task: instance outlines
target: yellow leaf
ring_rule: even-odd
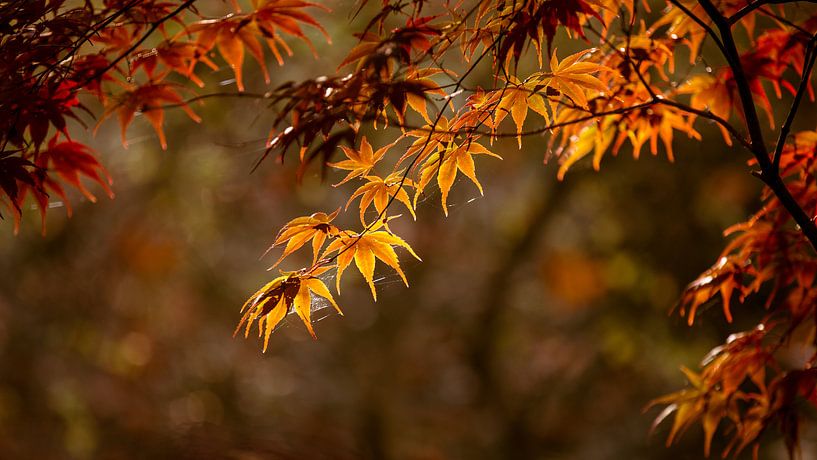
[[[586,50],[572,55],[559,62],[555,49],[550,62],[551,69],[549,73],[536,74],[539,78],[538,83],[558,91],[567,96],[576,104],[584,108],[588,107],[587,91],[592,90],[603,93],[607,88],[593,73],[611,70],[606,67],[598,64],[579,61],[592,50]]]
[[[420,170],[420,178],[417,184],[414,201],[415,207],[419,196],[436,172],[438,185],[442,194],[441,201],[444,212],[447,217],[447,199],[458,171],[460,171],[476,185],[480,193],[483,194],[483,189],[477,178],[473,156],[482,154],[501,159],[501,157],[474,141],[468,141],[460,145],[452,144],[439,156],[429,158]]]
[[[330,223],[339,213],[339,209],[330,214],[321,212],[315,213],[309,216],[296,218],[289,222],[282,228],[273,244],[267,251],[275,247],[287,243],[282,255],[271,268],[273,268],[280,264],[286,257],[299,249],[308,241],[312,240],[313,256],[313,264],[317,261],[318,255],[327,237],[336,235],[339,229]]]
[[[340,182],[333,186],[338,186],[354,178],[368,175],[378,161],[380,161],[385,154],[396,143],[392,143],[379,149],[375,153],[364,135],[361,141],[360,150],[355,150],[342,145],[341,148],[348,159],[335,163],[329,163],[329,166],[338,169],[350,171],[346,177]]]
[[[533,110],[543,117],[547,124],[550,118],[546,106],[545,100],[541,95],[537,93],[538,82],[534,80],[529,80],[523,83],[514,77],[511,77],[507,86],[501,90],[494,91],[489,98],[489,102],[496,104],[494,119],[494,125],[498,125],[510,112],[513,121],[517,129],[517,138],[520,149],[521,147],[521,135],[524,123],[527,117],[528,109]]]
[[[342,316],[342,311],[325,285],[316,275],[325,272],[329,267],[324,267],[309,273],[288,273],[276,278],[259,289],[243,306],[241,310],[244,314],[236,328],[234,335],[246,324],[244,336],[247,337],[253,323],[258,322],[259,336],[264,335],[264,341],[263,350],[266,351],[271,334],[277,325],[281,322],[288,312],[294,311],[302,321],[312,337],[316,338],[311,321],[312,294],[325,298]]]
[[[373,277],[376,260],[380,260],[392,268],[400,275],[404,282],[408,286],[407,280],[399,265],[398,258],[392,246],[398,246],[408,250],[411,255],[420,260],[411,248],[405,241],[389,232],[381,230],[358,234],[341,233],[339,237],[331,242],[324,253],[323,258],[335,252],[338,272],[337,273],[336,283],[337,291],[340,292],[340,282],[343,273],[353,260],[369,286],[375,301],[377,300]],[[375,230],[379,227],[375,225],[371,228]]]
[[[379,216],[383,214],[389,202],[393,199],[402,203],[409,211],[416,221],[416,216],[414,211],[414,207],[404,187],[409,187],[413,186],[413,182],[405,177],[404,171],[398,171],[391,174],[384,179],[378,176],[366,176],[363,178],[369,181],[357,189],[352,195],[346,205],[346,209],[356,198],[360,197],[360,219],[364,226],[366,225],[364,215],[367,209],[373,204]]]

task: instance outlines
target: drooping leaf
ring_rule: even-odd
[[[316,338],[311,319],[312,298],[313,294],[321,297],[329,301],[339,314],[343,314],[333,297],[323,282],[317,276],[326,271],[328,267],[305,274],[295,273],[288,273],[281,275],[265,285],[246,301],[241,310],[244,314],[236,328],[234,336],[245,326],[244,336],[247,337],[252,324],[258,322],[259,336],[264,335],[263,352],[267,350],[268,345],[271,334],[275,328],[290,311],[296,313],[306,327],[312,337]]]
[[[397,171],[384,178],[373,175],[367,175],[362,178],[368,181],[356,190],[349,199],[346,205],[346,210],[356,198],[360,197],[360,219],[364,226],[366,225],[364,213],[368,210],[371,205],[374,205],[379,217],[383,215],[386,208],[390,201],[395,200],[403,204],[409,211],[414,219],[416,220],[415,212],[409,196],[404,187],[414,187],[413,181],[406,177],[406,171]]]
[[[308,241],[312,240],[313,258],[313,264],[317,262],[318,256],[327,238],[337,236],[339,229],[330,223],[338,216],[340,209],[330,214],[321,212],[315,213],[309,216],[296,218],[287,223],[279,232],[273,244],[267,251],[267,252],[273,248],[286,243],[286,246],[283,253],[271,268],[273,268],[280,264],[285,258],[305,245]]]
[[[393,247],[401,247],[407,250],[415,258],[420,259],[408,244],[403,240],[389,231],[379,230],[383,221],[379,221],[366,232],[358,234],[343,232],[334,240],[329,245],[324,253],[323,259],[333,254],[336,258],[337,266],[336,289],[340,294],[340,284],[343,273],[353,260],[356,266],[369,286],[373,297],[376,302],[377,296],[374,281],[375,260],[379,259],[398,273],[408,287],[408,281],[400,267],[398,258]]]
[[[480,193],[483,194],[483,189],[476,176],[475,165],[473,155],[486,155],[501,159],[502,158],[475,141],[466,141],[459,145],[453,143],[446,149],[428,159],[420,170],[420,178],[417,185],[414,201],[415,205],[421,193],[435,175],[441,192],[441,202],[445,215],[448,215],[447,197],[459,171],[470,179],[477,187]]]
[[[329,166],[338,169],[350,171],[343,180],[333,185],[338,186],[355,178],[368,175],[374,167],[377,162],[381,160],[387,151],[394,146],[394,143],[385,146],[374,152],[368,140],[363,135],[359,151],[345,146],[339,146],[348,159],[335,163],[330,163]]]

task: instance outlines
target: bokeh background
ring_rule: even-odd
[[[393,272],[381,270],[376,304],[358,274],[348,273],[340,301],[345,317],[320,309],[315,342],[293,316],[274,334],[264,355],[257,339],[231,338],[244,299],[276,274],[266,271],[280,253],[259,259],[279,228],[292,217],[339,208],[352,189],[329,187],[343,175],[331,172],[323,181],[316,167],[297,185],[295,157],[267,161],[250,173],[261,152],[273,114],[253,99],[215,98],[193,108],[205,119],[197,126],[179,112],[168,113],[169,150],[162,152],[146,120],[139,117],[129,131],[129,150],[119,145],[116,122],[106,122],[95,136],[76,130],[100,155],[114,180],[115,199],[91,203],[74,196],[74,216],[67,219],[59,201],[49,213],[47,235],[40,236],[37,210],[26,208],[24,225],[16,237],[8,220],[0,223],[0,458],[477,459],[701,459],[703,438],[697,426],[668,450],[663,446],[668,426],[647,434],[658,409],[642,412],[650,399],[684,386],[680,365],[694,368],[707,351],[763,313],[750,305],[737,312],[735,325],[726,325],[718,306],[704,310],[692,328],[672,310],[684,285],[713,263],[724,243],[721,230],[745,218],[759,206],[759,183],[749,175],[746,153],[725,147],[716,128],[700,123],[704,143],[678,138],[675,163],[647,154],[635,162],[627,149],[605,160],[599,174],[583,162],[557,183],[554,162],[543,165],[548,139],[530,139],[520,151],[513,140],[495,145],[505,161],[487,159],[477,163],[485,198],[466,180],[455,183],[450,214],[446,219],[433,192],[419,205],[417,223],[404,216],[392,225],[424,260],[401,256],[412,287],[406,289]],[[333,72],[366,20],[349,18],[350,2],[328,2],[335,13],[316,13],[334,39],[330,47],[313,34],[322,59],[314,59],[306,48],[295,43],[295,56],[273,72],[273,85]],[[210,90],[233,92],[232,73],[227,69],[200,72]],[[265,85],[254,63],[245,63],[249,88],[264,91]],[[395,132],[368,132],[375,145]],[[352,210],[339,220],[354,227],[358,213]],[[774,443],[763,455],[778,457],[782,446]],[[560,38],[560,56],[575,46]],[[223,4],[200,1],[215,14]]]

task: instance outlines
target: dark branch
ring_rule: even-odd
[[[763,6],[773,4],[781,4],[796,3],[799,1],[815,4],[817,0],[757,0],[747,5],[727,19],[730,25],[737,23],[741,19],[750,13]]]
[[[817,41],[817,34],[808,42],[807,51],[805,57],[806,64],[803,70],[800,84],[798,88],[786,119],[781,129],[774,152],[772,170],[774,174],[779,174],[779,169],[780,161],[785,144],[798,110],[799,106],[804,94],[809,86],[810,77],[817,55],[815,51],[815,41]]]

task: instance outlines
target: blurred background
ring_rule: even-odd
[[[748,174],[746,153],[725,147],[716,128],[700,123],[704,143],[677,138],[675,163],[648,155],[635,162],[628,151],[605,158],[600,174],[581,162],[560,183],[555,180],[555,162],[543,166],[547,139],[530,139],[520,151],[513,140],[494,146],[505,160],[481,159],[476,166],[486,194],[483,199],[468,180],[456,182],[447,219],[433,193],[419,205],[416,224],[406,215],[392,224],[423,259],[422,264],[400,254],[412,288],[405,288],[395,274],[379,265],[377,304],[357,272],[347,274],[340,302],[345,318],[327,309],[316,312],[318,341],[312,340],[297,318],[289,317],[273,336],[265,355],[257,339],[231,338],[244,299],[277,274],[265,271],[281,252],[259,259],[282,225],[295,216],[339,208],[353,189],[329,187],[344,175],[332,171],[323,181],[316,167],[297,185],[295,155],[282,163],[269,158],[252,174],[274,115],[253,100],[217,98],[194,108],[205,120],[196,126],[180,112],[168,112],[169,151],[162,151],[148,123],[140,116],[129,131],[129,150],[121,148],[115,122],[105,122],[96,137],[74,130],[98,152],[114,180],[115,199],[88,203],[75,193],[73,218],[68,219],[57,201],[48,216],[48,234],[40,236],[38,211],[26,208],[23,229],[14,237],[10,220],[0,222],[0,457],[4,458],[473,459],[701,459],[703,438],[697,425],[675,446],[664,448],[668,424],[648,435],[658,409],[642,412],[650,399],[683,387],[682,364],[695,369],[700,359],[732,331],[749,328],[762,312],[759,307],[736,312],[736,324],[726,325],[718,306],[705,310],[692,328],[672,310],[683,286],[714,262],[725,242],[721,230],[745,218],[759,206],[759,182]],[[366,17],[350,20],[344,2],[330,2],[335,13],[316,13],[334,39],[331,47],[314,34],[321,60],[299,44],[285,66],[274,70],[273,85],[329,73],[352,45]],[[199,72],[211,89],[235,92],[230,70]],[[248,90],[265,88],[256,65],[246,62]],[[396,131],[368,133],[376,148]],[[340,222],[356,229],[357,210],[340,216]],[[768,456],[776,457],[783,447],[773,444]],[[282,268],[297,270],[297,256]]]

